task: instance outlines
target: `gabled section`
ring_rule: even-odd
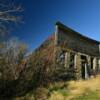
[[[80,53],[88,54],[92,56],[100,56],[99,52],[99,48],[100,42],[89,38],[85,36],[84,36],[68,27],[59,22],[56,23],[55,39],[55,44],[60,46],[63,45],[64,45],[65,48],[68,48],[73,50],[77,52],[82,52]]]

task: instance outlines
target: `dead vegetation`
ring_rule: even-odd
[[[80,96],[83,96],[83,99],[82,100],[86,100],[84,99],[84,95],[88,95],[86,96],[90,95],[88,100],[98,100],[100,99],[100,85],[99,86],[100,82],[100,76],[95,77],[97,78],[92,78],[88,80],[84,80],[74,81],[66,82],[63,84],[68,84],[67,88],[66,86],[62,89],[59,90],[59,87],[58,90],[55,90],[52,92],[50,97],[49,100],[77,100],[76,98]],[[90,98],[93,96],[88,93],[92,93],[93,92],[98,94],[98,97],[96,98],[99,98],[99,99],[94,98],[95,99]],[[79,100],[80,100],[82,99],[78,99]]]

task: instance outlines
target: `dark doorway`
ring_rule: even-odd
[[[93,69],[93,60],[94,58],[92,56],[91,61],[91,69]]]
[[[88,77],[88,73],[89,75],[88,70],[88,64],[86,56],[82,55],[81,56],[81,74],[83,79],[89,78]]]
[[[74,66],[75,54],[74,53],[70,53],[70,62],[69,66],[70,68],[74,68]]]

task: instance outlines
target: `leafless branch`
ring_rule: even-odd
[[[3,23],[3,24],[1,24],[0,25],[0,35],[3,31],[3,34],[5,32],[6,33],[7,26],[6,25],[8,23],[10,27],[10,23],[17,23],[21,22],[20,12],[24,11],[23,10],[21,6],[22,5],[18,5],[18,6],[13,2],[8,3],[10,4],[6,4],[1,1],[0,2],[0,23]],[[2,28],[2,25],[3,25],[3,27],[6,26],[4,27],[6,28]]]

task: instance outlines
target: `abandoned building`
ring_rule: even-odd
[[[57,22],[55,26],[56,28],[55,32],[55,36],[54,43],[55,47],[54,51],[55,55],[55,63],[59,65],[57,66],[61,65],[65,67],[66,68],[72,69],[77,71],[75,71],[71,72],[76,74],[74,74],[78,79],[81,78],[85,79],[89,78],[92,74],[99,74],[100,70],[100,42],[89,38],[85,36],[84,36],[77,32],[67,27],[61,23],[59,22]]]
[[[36,57],[38,57],[39,64],[41,60],[41,62],[45,70],[49,71],[49,75],[51,74],[54,69],[54,76],[54,77],[58,77],[58,76],[62,79],[63,79],[62,77],[63,75],[66,80],[66,78],[73,79],[87,79],[92,76],[94,75],[100,74],[100,42],[89,38],[85,36],[84,36],[68,27],[59,22],[58,21],[55,25],[55,30],[54,34],[49,37],[38,49],[39,50],[36,50],[40,52],[38,56],[36,54]],[[36,60],[35,61],[36,63]]]

